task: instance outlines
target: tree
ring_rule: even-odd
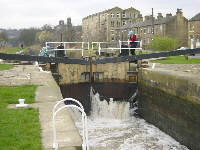
[[[53,33],[52,33],[49,31],[43,30],[45,31],[40,32],[38,35],[38,39],[40,43],[44,44],[45,42],[52,41],[54,40],[54,36]]]
[[[36,43],[36,34],[40,31],[38,29],[34,28],[31,28],[27,29],[23,29],[20,34],[19,38],[20,42],[22,42],[27,46],[28,46],[32,45]]]
[[[165,51],[174,50],[174,46],[177,45],[177,41],[174,39],[167,37],[153,37],[152,43],[149,45],[149,48],[153,50],[161,51]]]
[[[6,46],[7,45],[8,37],[7,33],[4,31],[2,32],[0,32],[0,48],[2,48]]]
[[[8,41],[8,36],[6,32],[4,31],[2,32],[0,32],[0,41]]]
[[[53,30],[51,25],[47,24],[45,24],[44,26],[43,24],[42,31],[48,31],[52,32]]]

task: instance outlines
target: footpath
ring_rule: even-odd
[[[42,140],[43,150],[53,150],[53,138],[52,117],[52,113],[53,107],[56,103],[58,101],[63,99],[59,87],[53,78],[50,72],[40,71],[39,68],[33,65],[15,65],[15,67],[10,70],[0,71],[0,85],[16,86],[17,85],[38,85],[35,95],[35,103],[30,105],[29,107],[39,108],[39,115],[41,127],[41,134]],[[77,150],[81,149],[82,139],[79,134],[78,130],[77,130],[71,117],[66,108],[57,114],[56,123],[57,138],[57,142],[59,145],[59,150]],[[15,106],[13,106],[7,106],[11,108]],[[63,105],[65,104],[61,104],[61,106]]]

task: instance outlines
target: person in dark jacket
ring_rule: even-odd
[[[56,53],[56,57],[64,57],[65,55],[65,54],[64,50],[57,50]],[[57,49],[64,49],[64,47],[62,43],[58,46],[57,45]]]

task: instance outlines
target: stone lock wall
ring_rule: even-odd
[[[199,143],[200,139],[200,84],[197,82],[193,82],[187,78],[183,78],[169,74],[165,73],[148,70],[139,70],[139,112],[142,117],[149,122],[155,125],[165,132],[172,136],[174,138],[181,143],[185,145],[192,150],[200,150],[200,145]]]
[[[88,70],[89,70],[87,65],[71,64],[58,64],[58,65],[57,69],[59,74],[61,77],[59,81],[59,84],[67,84],[78,83],[89,82],[89,75],[87,74]]]
[[[98,64],[96,65],[92,64],[92,66],[88,65],[70,64],[58,64],[57,70],[61,77],[59,83],[60,85],[66,84],[79,83],[90,82],[90,72],[92,72],[92,80],[95,82],[126,82],[130,81],[131,76],[126,73],[129,71],[129,62],[119,62],[121,63],[116,63]],[[91,66],[92,68],[92,69],[90,68]]]

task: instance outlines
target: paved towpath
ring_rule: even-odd
[[[0,71],[0,85],[7,85],[11,86],[20,85],[27,84],[25,85],[30,85],[34,84],[39,85],[36,91],[35,98],[35,102],[32,106],[39,109],[39,115],[41,126],[41,133],[43,148],[43,150],[52,150],[53,139],[52,120],[52,110],[57,101],[63,99],[59,88],[52,76],[50,72],[40,72],[38,68],[32,65],[16,65],[13,69],[4,71]],[[57,135],[59,146],[59,150],[77,150],[81,148],[82,140],[80,136],[68,111],[64,109],[62,112],[58,113],[56,123],[57,131]],[[61,106],[63,105],[65,104],[61,104]]]

